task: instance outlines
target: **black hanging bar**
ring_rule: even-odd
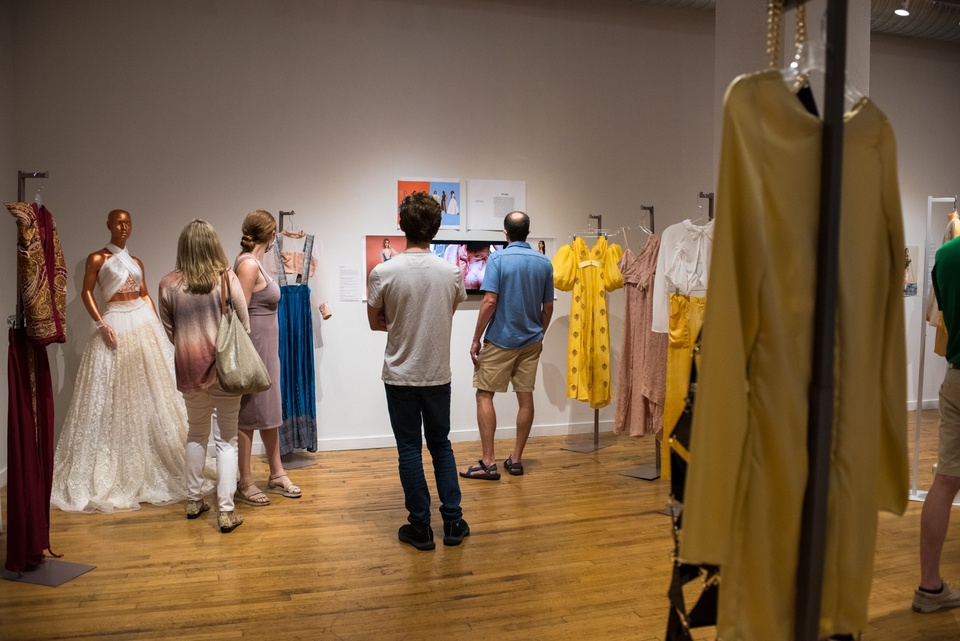
[[[826,70],[824,89],[824,115],[822,135],[821,185],[814,334],[812,379],[809,391],[808,446],[808,475],[803,507],[798,560],[795,641],[818,641],[825,546],[833,411],[833,377],[836,311],[838,290],[838,265],[840,222],[847,15],[847,0],[827,0]],[[803,4],[806,0],[784,0],[785,7]]]
[[[650,221],[649,229],[651,232],[655,232],[655,223],[654,206],[647,206],[641,205],[640,207],[641,211],[649,211]]]
[[[279,227],[278,231],[282,231],[285,229],[284,224],[284,218],[286,217],[295,216],[295,210],[291,210],[289,211],[279,211],[278,214],[279,222]]]
[[[17,198],[18,202],[24,202],[25,194],[25,181],[29,178],[48,178],[48,172],[30,172],[18,171],[18,196]]]
[[[708,221],[712,221],[714,217],[714,192],[704,193],[706,192],[700,191],[698,197],[700,199],[708,199]]]

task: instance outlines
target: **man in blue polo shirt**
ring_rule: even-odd
[[[519,406],[514,450],[503,464],[508,473],[518,476],[523,474],[522,453],[531,430],[534,414],[533,392],[544,332],[552,317],[554,301],[553,270],[550,260],[530,247],[526,240],[529,233],[529,216],[517,210],[504,218],[504,229],[509,245],[505,248],[490,255],[482,286],[484,294],[470,351],[475,367],[473,385],[476,389],[478,425],[483,455],[478,463],[460,471],[460,477],[497,481],[500,477],[494,451],[496,416],[493,400],[495,392],[506,392],[509,381],[516,393]]]

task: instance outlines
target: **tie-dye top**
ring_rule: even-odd
[[[186,284],[177,270],[163,277],[159,286],[159,315],[167,334],[175,348],[175,369],[178,389],[182,392],[206,389],[217,381],[216,362],[216,343],[221,315],[220,284],[207,294],[186,293]],[[231,280],[230,291],[232,303],[239,319],[249,332],[248,312],[242,288],[232,269],[226,273]]]

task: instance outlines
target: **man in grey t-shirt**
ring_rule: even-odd
[[[453,313],[466,296],[460,271],[430,251],[430,243],[439,229],[441,218],[440,205],[426,192],[417,192],[403,199],[400,208],[400,225],[406,236],[406,251],[388,261],[375,266],[368,279],[368,319],[371,330],[388,332],[382,372],[391,424],[397,442],[400,480],[404,491],[409,523],[399,528],[398,539],[421,550],[434,550],[433,532],[430,526],[430,496],[424,475],[421,451],[423,437],[431,454],[444,528],[444,545],[458,545],[469,532],[469,527],[462,518],[461,497],[455,460],[449,438],[451,393],[450,342]]]

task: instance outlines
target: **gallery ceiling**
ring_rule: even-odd
[[[872,32],[908,37],[960,42],[960,0],[893,0],[871,0],[871,28]],[[707,10],[713,10],[717,0],[641,0],[651,4]],[[908,17],[897,16],[893,11],[905,4],[910,13]]]

